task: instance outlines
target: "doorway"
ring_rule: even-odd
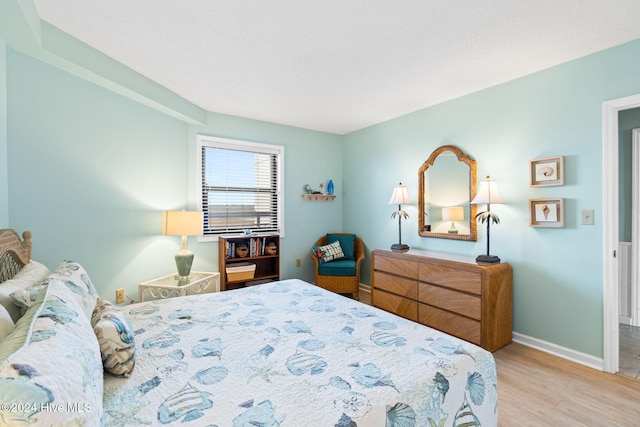
[[[619,311],[619,367],[618,374],[635,379],[640,379],[640,309],[639,292],[640,286],[638,273],[640,269],[640,210],[640,142],[640,108],[623,110],[618,113],[619,125],[619,187],[620,191],[619,240],[618,257],[619,261],[620,299],[618,307]]]
[[[619,305],[620,296],[619,285],[619,259],[618,254],[620,237],[619,232],[620,228],[619,219],[620,210],[619,205],[619,123],[618,112],[640,107],[640,95],[633,95],[603,103],[603,345],[603,368],[605,372],[615,373],[619,372],[620,342]]]

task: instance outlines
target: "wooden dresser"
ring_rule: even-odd
[[[492,352],[510,343],[512,339],[512,267],[509,263],[487,264],[477,264],[474,258],[434,252],[416,250],[400,253],[375,249],[372,253],[372,304],[377,307],[468,341]]]

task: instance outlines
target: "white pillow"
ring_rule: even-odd
[[[11,279],[4,282],[0,283],[0,306],[3,306],[10,315],[15,324],[21,316],[20,308],[14,304],[13,300],[9,295],[14,292],[25,289],[34,285],[45,279],[51,272],[46,266],[36,261],[30,261]]]
[[[15,328],[15,325],[8,311],[2,306],[0,306],[0,344],[3,339],[7,336],[12,333]]]

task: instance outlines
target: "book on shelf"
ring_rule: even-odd
[[[250,257],[265,256],[265,249],[268,243],[273,241],[268,237],[251,237],[247,238],[240,238],[232,240],[227,240],[227,250],[226,257],[227,259],[234,258],[243,258],[236,256],[236,249],[237,245],[242,244],[247,244],[249,251],[248,256]]]

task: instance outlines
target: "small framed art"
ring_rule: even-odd
[[[564,156],[555,156],[557,157],[552,157],[530,160],[529,174],[530,176],[530,187],[560,186],[564,184]]]
[[[530,225],[532,227],[541,227],[560,228],[564,227],[564,199],[529,199]]]

